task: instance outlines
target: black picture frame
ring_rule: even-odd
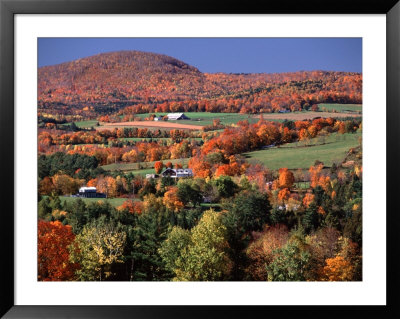
[[[235,317],[245,318],[259,314],[263,316],[282,316],[311,317],[315,316],[351,318],[369,315],[378,318],[400,318],[398,285],[399,277],[396,273],[396,246],[399,242],[399,232],[395,230],[399,224],[398,206],[395,199],[396,185],[399,175],[399,155],[397,138],[400,134],[399,116],[400,102],[400,3],[396,0],[352,0],[266,1],[260,2],[249,0],[239,3],[206,0],[193,2],[178,0],[85,0],[81,1],[71,0],[0,0],[0,110],[1,150],[6,151],[1,158],[0,179],[6,187],[1,192],[2,206],[0,239],[2,244],[0,282],[0,314],[6,318],[156,318],[172,317],[195,318],[216,317],[220,318]],[[156,14],[280,14],[385,14],[387,19],[387,112],[386,165],[387,187],[386,202],[387,234],[387,306],[382,306],[195,306],[16,306],[14,302],[14,174],[14,142],[14,115],[14,14],[120,14],[122,13]]]

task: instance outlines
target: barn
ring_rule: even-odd
[[[167,116],[169,121],[170,120],[190,120],[189,116],[188,118],[184,113],[170,113]]]
[[[77,195],[80,197],[89,198],[106,198],[106,194],[97,192],[97,191],[96,187],[81,187]]]

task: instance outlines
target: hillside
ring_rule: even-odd
[[[296,110],[301,109],[305,103],[361,103],[362,74],[355,73],[316,71],[303,71],[291,73],[269,74],[262,73],[254,74],[234,74],[218,73],[212,74],[202,73],[198,69],[172,57],[159,54],[135,51],[122,51],[118,52],[105,53],[57,65],[38,68],[38,104],[39,108],[64,110],[66,112],[86,110],[96,112],[118,110],[127,106],[134,106],[138,104],[147,104],[147,110],[132,110],[136,113],[143,113],[157,107],[161,103],[177,102],[181,103],[207,100],[213,102],[212,111],[220,111],[222,104],[232,112],[240,112],[244,106],[246,113],[266,112],[284,107]],[[189,111],[183,107],[183,111]]]
[[[205,76],[195,68],[176,59],[164,55],[134,51],[117,52],[101,54],[53,66],[39,67],[38,76],[39,102],[59,102],[69,104],[76,102],[97,101],[103,102],[121,100],[133,100],[150,96],[162,98],[172,93],[175,97],[195,95],[198,88],[204,87]]]

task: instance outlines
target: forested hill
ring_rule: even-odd
[[[63,100],[62,95],[70,96],[70,102],[78,100],[82,101],[89,100],[104,101],[117,99],[124,100],[138,97],[155,96],[173,94],[174,96],[196,94],[196,89],[203,87],[206,80],[204,75],[197,69],[181,61],[164,55],[134,51],[121,51],[101,54],[57,65],[39,68],[38,74],[39,100],[47,100],[52,101]],[[68,103],[68,99],[62,102]]]
[[[241,111],[243,107],[247,108],[259,104],[265,108],[275,109],[284,107],[297,109],[306,103],[328,102],[361,103],[362,74],[356,73],[317,71],[303,71],[291,73],[269,74],[262,73],[254,74],[234,74],[218,73],[212,74],[202,73],[198,69],[172,57],[153,53],[134,51],[122,51],[118,52],[105,53],[57,65],[38,68],[38,108],[74,109],[79,110],[91,108],[93,110],[103,107],[121,108],[141,104],[156,106],[161,103],[175,101],[179,102],[209,100],[226,105],[230,103],[231,111]]]

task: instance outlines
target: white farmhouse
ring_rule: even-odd
[[[170,120],[190,120],[190,118],[189,118],[183,113],[170,113],[167,116],[169,121]]]

